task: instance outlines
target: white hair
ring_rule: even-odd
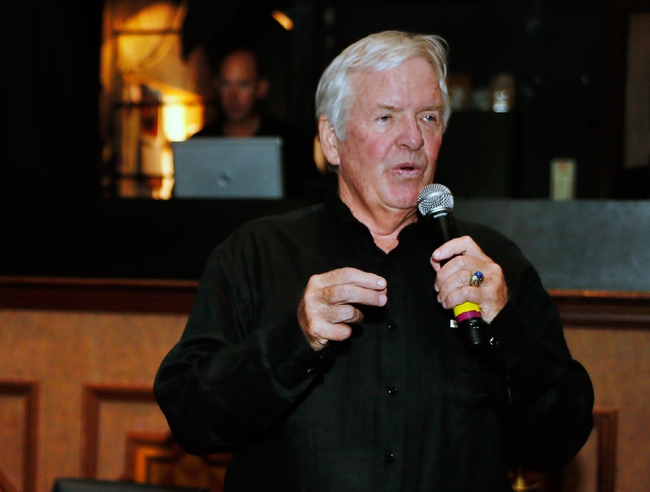
[[[415,34],[399,31],[385,31],[370,35],[352,44],[337,56],[323,72],[316,91],[316,115],[317,119],[324,115],[332,125],[338,138],[344,140],[346,133],[345,127],[352,93],[350,80],[352,74],[360,72],[373,72],[395,68],[410,59],[420,57],[429,63],[436,73],[443,98],[443,122],[446,127],[451,111],[446,79],[447,75],[447,43],[440,36]]]

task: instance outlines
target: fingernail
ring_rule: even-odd
[[[387,300],[387,296],[383,294],[381,296],[380,294],[379,301],[381,305],[382,305],[386,304]]]
[[[385,279],[381,278],[377,281],[377,284],[381,287],[386,287],[387,283]]]

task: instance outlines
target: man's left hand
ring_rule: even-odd
[[[464,236],[449,241],[434,251],[431,258],[431,264],[437,273],[435,284],[435,289],[438,293],[437,299],[445,309],[450,309],[465,302],[472,302],[480,306],[483,318],[487,323],[491,322],[505,305],[508,299],[508,291],[501,267],[485,254],[469,236]],[[470,285],[471,276],[478,271],[483,274],[484,279],[480,286],[474,287]],[[440,266],[445,260],[449,260],[444,266]]]

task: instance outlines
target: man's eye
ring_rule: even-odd
[[[433,123],[437,123],[438,121],[438,116],[436,115],[427,115],[423,117],[425,121]]]
[[[379,121],[386,121],[390,120],[391,116],[389,115],[383,115],[378,118]]]

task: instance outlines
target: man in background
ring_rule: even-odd
[[[258,57],[252,49],[245,47],[239,47],[229,51],[222,58],[214,82],[219,104],[218,117],[193,136],[196,137],[246,137],[279,136],[283,141],[283,158],[285,182],[285,195],[290,198],[313,198],[323,186],[323,178],[316,167],[313,156],[313,143],[299,130],[264,111],[263,102],[269,92],[270,82],[260,72],[260,65]]]

